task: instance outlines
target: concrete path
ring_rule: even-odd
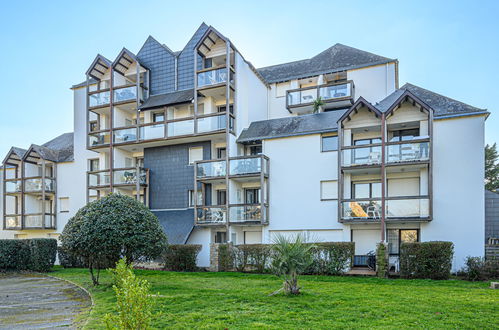
[[[87,293],[80,288],[65,281],[41,275],[9,274],[0,274],[0,329],[43,329],[59,327],[63,327],[76,328],[75,319],[79,313],[87,309],[91,304],[90,298]]]

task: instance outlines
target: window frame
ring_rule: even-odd
[[[59,197],[58,199],[59,209],[59,213],[69,213],[70,211],[70,204],[69,206],[70,198],[68,197]],[[62,200],[64,200],[68,203],[67,204],[65,209],[62,208],[63,204]]]
[[[195,161],[205,160],[204,159],[204,147],[202,146],[192,146],[188,148],[188,165],[189,165],[193,166]],[[191,150],[193,150],[194,149],[201,149],[201,159],[197,159],[193,161],[191,158]]]
[[[320,200],[323,201],[333,201],[338,200],[338,180],[321,180],[320,183]],[[323,183],[327,183],[325,182],[336,182],[336,198],[323,198]]]
[[[325,135],[321,135],[321,140],[320,147],[321,152],[331,152],[338,151],[339,147],[339,139],[337,134],[323,134]],[[326,150],[324,148],[324,139],[331,138],[332,138],[335,137],[336,139],[336,149]]]

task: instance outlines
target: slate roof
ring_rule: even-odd
[[[185,244],[194,226],[194,216],[186,217],[184,211],[152,211],[157,217],[167,236],[169,244]],[[186,219],[190,219],[187,222]]]
[[[154,108],[162,106],[169,105],[184,103],[192,101],[194,98],[194,89],[188,89],[186,90],[176,91],[171,93],[159,94],[150,96],[139,108],[143,110],[148,109]]]
[[[397,60],[388,58],[337,43],[333,46],[320,53],[312,58],[288,63],[261,68],[257,70],[264,78],[268,83],[273,83],[308,77],[328,73],[354,69],[362,67],[388,63]]]
[[[332,132],[337,131],[337,120],[349,109],[341,109],[343,110],[338,110],[320,113],[288,117],[252,122],[249,127],[242,132],[236,142],[244,143],[259,140],[304,135],[317,133]]]
[[[33,144],[29,147],[40,155],[43,159],[56,162],[68,162],[74,160],[73,146],[74,142],[73,138],[74,134],[72,133],[65,133],[49,141],[42,145],[37,145]],[[23,158],[28,150],[16,147],[12,147],[11,151],[12,150],[18,157]]]
[[[407,83],[400,88],[375,105],[376,108],[383,112],[387,111],[390,107],[406,90],[409,91],[434,110],[434,117],[439,117],[453,115],[480,113],[487,113],[487,110],[475,107],[453,99],[442,95],[417,86],[409,83]]]

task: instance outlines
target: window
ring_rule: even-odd
[[[322,136],[321,142],[322,146],[321,150],[322,152],[333,151],[338,150],[338,136]]]
[[[203,160],[203,147],[192,147],[190,148],[189,149],[189,164],[193,164],[196,161]]]
[[[90,131],[93,132],[98,130],[98,122],[96,121],[90,121],[89,126],[90,124]]]
[[[215,237],[215,243],[226,243],[227,241],[227,237],[226,232],[216,232]]]
[[[252,188],[250,189],[245,189],[245,204],[259,204],[260,202],[260,189],[258,188]]]
[[[404,243],[419,242],[419,229],[400,229],[402,230],[394,229],[388,229],[387,232],[387,238],[388,244],[389,254],[396,255],[400,254],[400,244]]]
[[[381,183],[379,182],[374,182],[370,183],[353,183],[353,199],[357,199],[381,198]]]
[[[164,113],[165,112],[161,112],[159,113],[153,113],[153,122],[163,122],[165,120]]]
[[[332,180],[328,181],[322,181],[320,182],[320,186],[321,200],[333,200],[338,199],[338,192],[337,181],[335,180]]]
[[[125,157],[125,168],[133,167],[133,159],[128,157]]]
[[[227,200],[226,195],[226,190],[218,190],[216,191],[217,199],[217,205],[225,205]]]
[[[223,106],[218,106],[217,111],[220,112],[224,112],[226,111],[226,107],[225,105]],[[230,113],[234,114],[232,113],[234,113],[233,109],[233,105],[231,104],[229,105]]]
[[[393,136],[390,142],[406,141],[414,139],[414,138],[419,136],[419,128],[414,128],[416,129],[409,129],[399,130],[393,131]]]
[[[99,159],[89,159],[89,171],[98,171],[99,169]]]
[[[354,145],[357,146],[363,145],[376,144],[381,143],[381,138],[371,138],[369,139],[359,139],[354,141]]]
[[[262,154],[262,145],[251,145],[246,147],[246,154],[249,155],[257,155]]]
[[[69,212],[69,197],[62,197],[60,198],[59,199],[59,210],[61,213],[68,212]]]
[[[189,190],[188,193],[188,203],[189,207],[194,207],[194,200],[193,196],[194,194],[194,190]],[[197,192],[197,204],[195,205],[202,205],[203,203],[202,192],[203,191],[199,190]]]
[[[224,159],[226,156],[226,148],[224,147],[220,148],[217,148],[217,159]]]

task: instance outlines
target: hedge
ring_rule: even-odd
[[[452,242],[437,241],[427,242],[402,243],[400,247],[400,273],[401,277],[408,278],[448,279],[450,276],[454,247]]]
[[[377,277],[384,278],[388,276],[388,259],[387,246],[385,243],[381,242],[377,244],[376,255],[376,273]]]
[[[339,275],[344,273],[346,269],[352,266],[355,247],[355,242],[328,242],[326,243],[315,243],[311,251],[313,260],[311,266],[307,269],[306,274],[331,275]]]
[[[202,247],[201,245],[182,245],[169,245],[166,249],[162,256],[164,266],[164,270],[179,271],[194,271],[198,270],[196,263],[197,256],[200,251]]]
[[[272,259],[272,244],[247,244],[234,246],[229,244],[222,244],[218,246],[219,262],[219,271],[227,271],[231,270],[262,273],[266,273],[270,271],[270,266]],[[313,262],[305,272],[306,274],[337,275],[341,274],[350,267],[353,259],[354,251],[354,242],[328,242],[326,243],[309,243],[314,245],[311,251]]]
[[[466,257],[465,267],[459,273],[459,275],[464,275],[465,278],[470,281],[478,281],[499,279],[499,259],[487,259],[479,257]]]
[[[6,239],[0,240],[0,270],[28,270],[33,271],[46,272],[51,269],[55,262],[57,251],[57,239],[40,238],[35,239]]]

